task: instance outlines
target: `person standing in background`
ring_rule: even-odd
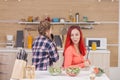
[[[33,55],[32,60],[32,64],[35,65],[36,70],[47,70],[48,65],[49,66],[52,66],[55,61],[56,63],[59,59],[59,55],[57,51],[56,44],[52,41],[51,36],[51,26],[49,21],[45,20],[44,21],[40,21],[40,23],[38,27],[39,36],[35,39],[32,45],[32,51]]]
[[[64,53],[63,54],[64,58],[63,67],[66,68],[70,66],[80,66],[78,67],[83,68],[90,65],[89,60],[85,60],[85,57],[84,57],[86,54],[86,49],[84,43],[82,32],[79,26],[71,26],[68,30],[65,44]]]

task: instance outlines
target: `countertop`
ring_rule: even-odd
[[[90,80],[90,76],[89,78],[90,74],[90,71],[80,71],[79,75],[75,76],[77,77],[72,77],[68,76],[64,71],[61,75],[55,76],[51,76],[51,74],[47,71],[36,71],[35,74],[36,74],[35,79],[20,79],[23,80],[49,80],[47,79],[52,80]],[[103,75],[95,78],[95,80],[111,80],[105,75],[107,74],[103,74]]]
[[[13,53],[20,52],[18,51],[22,48],[0,48],[0,53]],[[24,48],[26,52],[31,53],[32,53],[32,49]],[[58,52],[61,53],[63,52],[63,49],[58,49]]]
[[[5,53],[13,53],[20,52],[18,51],[22,48],[0,48],[0,52]],[[31,49],[27,49],[26,47],[25,51],[29,53],[33,52],[32,51]]]
[[[19,48],[0,48],[0,52],[5,53],[15,53],[19,51],[21,49]],[[90,53],[110,53],[110,51],[108,50],[94,50],[96,51],[90,50]],[[27,48],[25,48],[25,51],[29,53],[32,53],[32,50]],[[61,48],[62,49],[58,49],[59,54],[60,53],[63,53],[63,49]]]

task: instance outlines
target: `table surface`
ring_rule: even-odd
[[[35,74],[36,74],[36,78],[34,79],[21,79],[24,80],[90,80],[90,76],[89,78],[90,74],[90,71],[80,71],[79,75],[78,75],[74,77],[68,76],[63,70],[62,74],[61,74],[57,76],[53,76],[47,71],[36,71]],[[95,80],[110,80],[106,75],[106,74],[101,75],[103,76],[97,77],[96,76]]]

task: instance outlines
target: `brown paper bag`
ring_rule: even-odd
[[[25,75],[25,73],[26,61],[18,59],[16,59],[15,62],[13,69],[12,76],[11,74],[11,79],[23,79]]]
[[[34,79],[35,77],[35,66],[33,65],[27,65],[25,68],[25,78],[30,79]]]

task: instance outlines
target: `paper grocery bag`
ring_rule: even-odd
[[[23,79],[25,75],[25,68],[27,63],[26,62],[26,61],[18,59],[16,59],[15,62],[13,69],[12,76],[11,74],[11,79]]]
[[[27,65],[25,68],[25,78],[30,79],[35,79],[35,66],[33,65]]]

